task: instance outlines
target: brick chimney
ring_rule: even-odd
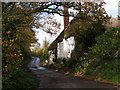
[[[64,17],[64,29],[65,31],[69,23],[69,16],[64,16],[63,19]],[[69,8],[65,7],[64,8],[65,15],[68,13],[68,9]]]

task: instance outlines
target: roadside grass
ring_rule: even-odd
[[[120,72],[119,65],[120,61],[118,60],[112,60],[114,61],[110,61],[98,62],[94,63],[94,64],[95,65],[91,64],[87,67],[85,74],[84,72],[84,75],[88,75],[100,78],[101,80],[105,80],[113,82],[120,84]]]
[[[38,84],[38,82],[36,78],[33,73],[29,70],[27,69],[23,69],[19,68],[19,69],[9,72],[9,75],[10,77],[3,81],[3,89],[8,89],[6,88],[10,89],[15,90],[18,88],[27,89],[27,88],[31,89],[35,88],[33,89],[37,88]]]
[[[56,69],[61,71],[68,72],[72,74],[76,74],[89,76],[97,78],[97,80],[104,80],[118,84],[120,84],[120,72],[119,65],[120,61],[118,60],[110,61],[94,62],[89,65],[85,66],[87,67],[81,68],[81,67],[79,63],[75,64],[73,64],[73,60],[70,60],[67,62],[63,65],[63,63],[61,66],[61,62],[56,63],[49,65],[48,64],[48,68],[55,69],[56,71]]]

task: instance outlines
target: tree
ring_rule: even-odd
[[[15,76],[16,76],[16,72],[18,72],[18,70],[22,68],[27,67],[28,62],[30,59],[30,49],[29,47],[32,42],[35,42],[35,33],[29,28],[31,28],[33,24],[33,20],[31,15],[29,16],[26,11],[19,8],[18,8],[16,3],[2,3],[2,16],[3,14],[2,23],[2,43],[3,49],[2,47],[3,53],[2,62],[3,80],[3,87],[9,88],[14,86],[14,84],[16,84],[15,80],[12,80],[11,84],[9,81]],[[8,83],[9,82],[9,85]]]
[[[36,48],[32,51],[30,52],[32,52],[32,56],[35,57],[39,57],[43,55],[42,52],[43,54],[43,48],[39,47]]]
[[[75,48],[72,54],[72,57],[77,60],[81,57],[85,55],[83,54],[86,53],[89,51],[89,47],[93,46],[96,43],[95,38],[100,35],[104,33],[106,30],[105,26],[104,26],[107,21],[108,21],[110,17],[109,18],[105,11],[103,7],[102,7],[104,3],[98,3],[88,2],[90,3],[85,3],[83,4],[83,8],[81,8],[81,12],[80,10],[78,14],[72,23],[73,22],[75,23],[72,25],[77,26],[73,28],[75,29],[73,31],[72,29],[73,35],[75,38]]]
[[[43,51],[44,59],[48,59],[48,44],[49,46],[48,40],[47,42],[45,37],[45,41],[43,43]]]
[[[60,30],[60,26],[61,26],[60,22],[57,21],[54,17],[54,15],[45,13],[40,14],[42,13],[40,13],[38,14],[37,15],[34,28],[40,29],[38,31],[38,33],[41,29],[42,30],[51,35],[52,36],[56,36]]]
[[[6,54],[9,53],[7,57],[6,58],[8,58],[8,61],[10,61],[9,58],[9,57],[13,57],[14,59],[13,61],[18,59],[14,58],[14,56],[10,56],[13,54],[11,53],[15,53],[15,56],[20,55],[16,52],[21,52],[20,56],[21,55],[23,56],[25,54],[26,54],[30,51],[29,47],[31,42],[35,42],[34,33],[30,28],[33,24],[31,17],[31,16],[28,15],[26,11],[19,9],[16,5],[16,3],[11,3],[5,4],[7,3],[3,3],[3,13],[2,11],[3,18],[2,22],[3,30],[3,48],[4,52],[2,52]],[[6,57],[3,57],[3,61],[6,60],[7,62],[7,59],[4,58]],[[15,49],[16,53],[14,52],[11,50],[13,47],[13,51]],[[8,4],[11,4],[10,5],[10,7],[8,7]],[[7,55],[3,55],[5,56]],[[24,13],[21,13],[22,12]],[[22,17],[24,18],[21,18]],[[19,49],[16,49],[17,48]]]
[[[120,80],[118,79],[120,76],[120,72],[119,74],[120,70],[119,68],[120,64],[120,41],[119,43],[120,37],[120,29],[115,27],[111,27],[113,28],[110,28],[103,34],[97,37],[96,40],[97,41],[95,45],[94,45],[90,48],[89,49],[88,55],[86,55],[84,60],[85,62],[87,57],[87,62],[89,62],[88,66],[85,66],[86,70],[86,74],[90,74],[93,73],[93,75],[100,77],[103,79],[107,79],[115,82],[120,82]]]

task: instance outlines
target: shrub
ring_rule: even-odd
[[[97,43],[92,47],[90,49],[89,53],[86,57],[90,58],[89,59],[89,63],[88,67],[85,68],[87,68],[85,74],[89,74],[89,75],[91,74],[95,76],[98,76],[104,79],[106,79],[118,82],[119,81],[116,81],[116,77],[120,77],[120,67],[119,69],[120,65],[120,41],[119,43],[120,39],[120,29],[118,28],[111,28],[102,35],[96,38]]]
[[[119,43],[120,37],[120,29],[115,28],[111,28],[111,29],[107,31],[102,35],[97,38],[96,39],[97,42],[96,45],[95,45],[91,48],[90,49],[91,51],[90,52],[92,55],[93,56],[100,60],[113,60],[120,59],[120,54],[119,56],[120,48],[120,41]]]
[[[8,88],[12,89],[19,88],[36,88],[37,86],[37,81],[35,77],[30,70],[18,68],[16,69],[17,68],[12,68],[12,70],[10,70],[10,72],[6,74],[4,74],[4,75],[3,79],[4,77],[3,82],[3,89]],[[5,77],[7,74],[7,78]]]

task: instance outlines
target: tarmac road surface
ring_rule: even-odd
[[[110,84],[102,83],[90,80],[84,79],[79,77],[75,77],[63,74],[64,73],[54,72],[52,71],[42,67],[38,68],[40,69],[32,69],[33,72],[36,76],[39,81],[39,85],[38,90],[40,90],[40,88],[79,88],[79,90],[81,90],[83,88],[87,88],[91,90],[91,89],[98,90],[120,90],[118,87],[119,86],[115,86]],[[98,88],[100,89],[97,89]]]

